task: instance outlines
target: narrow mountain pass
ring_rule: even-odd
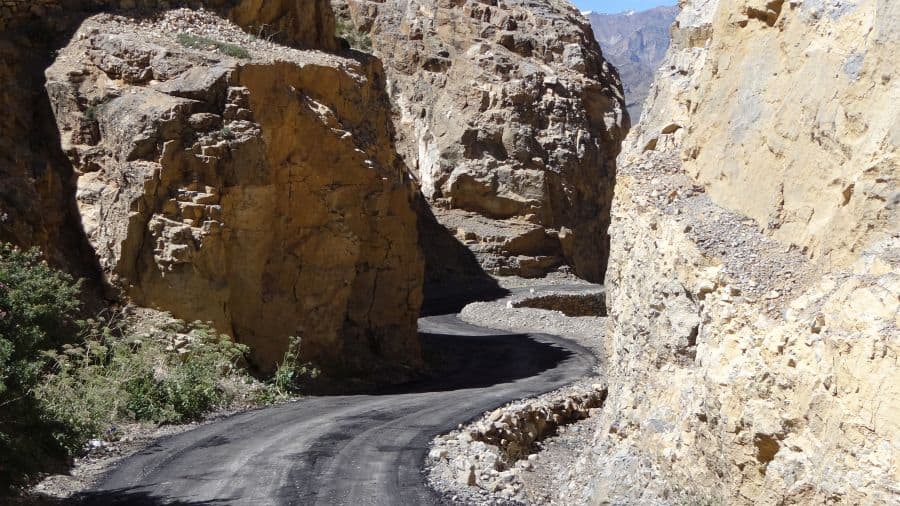
[[[313,397],[275,407],[247,412],[160,441],[124,461],[89,492],[82,495],[81,504],[150,504],[203,505],[207,504],[302,505],[360,505],[441,504],[446,501],[426,485],[421,469],[430,439],[508,401],[551,391],[588,373],[596,361],[590,351],[560,337],[543,334],[510,334],[463,323],[455,314],[421,317],[418,330],[431,363],[447,374],[375,394]]]

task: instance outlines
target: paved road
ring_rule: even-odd
[[[429,439],[506,402],[556,389],[588,373],[595,360],[589,351],[562,338],[541,334],[508,334],[466,324],[452,314],[420,318],[419,329],[428,354],[456,371],[382,394],[311,397],[280,406],[247,412],[163,440],[124,461],[81,501],[85,504],[203,505],[222,504],[261,505],[440,505],[441,499],[425,485],[422,468]]]

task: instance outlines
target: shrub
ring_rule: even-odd
[[[176,41],[183,46],[195,49],[214,49],[229,56],[242,59],[250,59],[250,54],[248,50],[240,46],[233,44],[219,41],[203,36],[186,33],[181,33],[176,36]]]
[[[264,385],[252,379],[240,365],[249,349],[216,332],[210,326],[198,322],[188,325],[178,322],[162,327],[154,326],[154,334],[133,335],[137,321],[123,310],[104,313],[98,318],[77,323],[75,317],[79,310],[79,284],[69,276],[49,267],[35,250],[23,251],[0,243],[0,495],[12,485],[20,484],[50,464],[81,453],[90,438],[116,439],[116,426],[123,422],[177,423],[197,419],[207,412],[230,404],[238,393],[252,395],[256,402],[267,403],[296,394],[302,378],[315,377],[319,372],[299,359],[300,339],[294,337],[276,374]]]
[[[300,350],[302,338],[298,337],[291,337],[289,341],[289,346],[272,379],[272,383],[276,391],[282,394],[293,394],[298,392],[299,383],[304,379],[309,378],[316,378],[320,372],[309,363],[301,363],[300,358]]]
[[[336,23],[336,32],[337,36],[345,39],[352,48],[364,52],[371,52],[372,48],[372,43],[371,39],[367,33],[360,32],[354,27],[339,20]]]
[[[66,454],[56,435],[61,431],[60,424],[49,416],[33,395],[48,361],[41,351],[56,347],[72,339],[77,331],[75,317],[80,307],[79,284],[69,276],[51,268],[43,261],[37,249],[21,250],[6,244],[0,244],[0,491],[38,469],[42,462]]]
[[[196,323],[188,335],[189,344],[179,352],[167,351],[161,341],[150,338],[144,340],[115,335],[126,329],[121,327],[112,333],[88,333],[79,345],[64,347],[59,353],[48,352],[55,364],[53,372],[37,390],[36,395],[55,419],[65,422],[72,429],[65,443],[70,450],[77,451],[87,439],[110,431],[110,427],[117,421],[144,421],[158,423],[174,423],[197,419],[205,413],[229,403],[231,395],[220,386],[223,379],[243,373],[236,365],[246,355],[247,347],[233,343],[227,336],[218,336],[206,325]]]

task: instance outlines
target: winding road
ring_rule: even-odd
[[[429,440],[508,401],[547,392],[586,375],[595,362],[590,351],[559,337],[543,334],[511,334],[466,324],[454,314],[421,317],[418,327],[427,355],[454,372],[377,394],[311,397],[274,407],[245,412],[160,441],[123,461],[92,490],[81,497],[81,504],[178,505],[423,505],[442,504],[441,498],[426,485],[422,469]]]

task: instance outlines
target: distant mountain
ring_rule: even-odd
[[[640,12],[629,11],[617,14],[604,14],[592,12],[583,12],[590,22],[597,40],[601,46],[605,58],[616,66],[623,81],[628,109],[635,124],[639,119],[642,105],[648,94],[654,75],[668,48],[670,37],[669,30],[678,12],[678,6],[663,6]]]

